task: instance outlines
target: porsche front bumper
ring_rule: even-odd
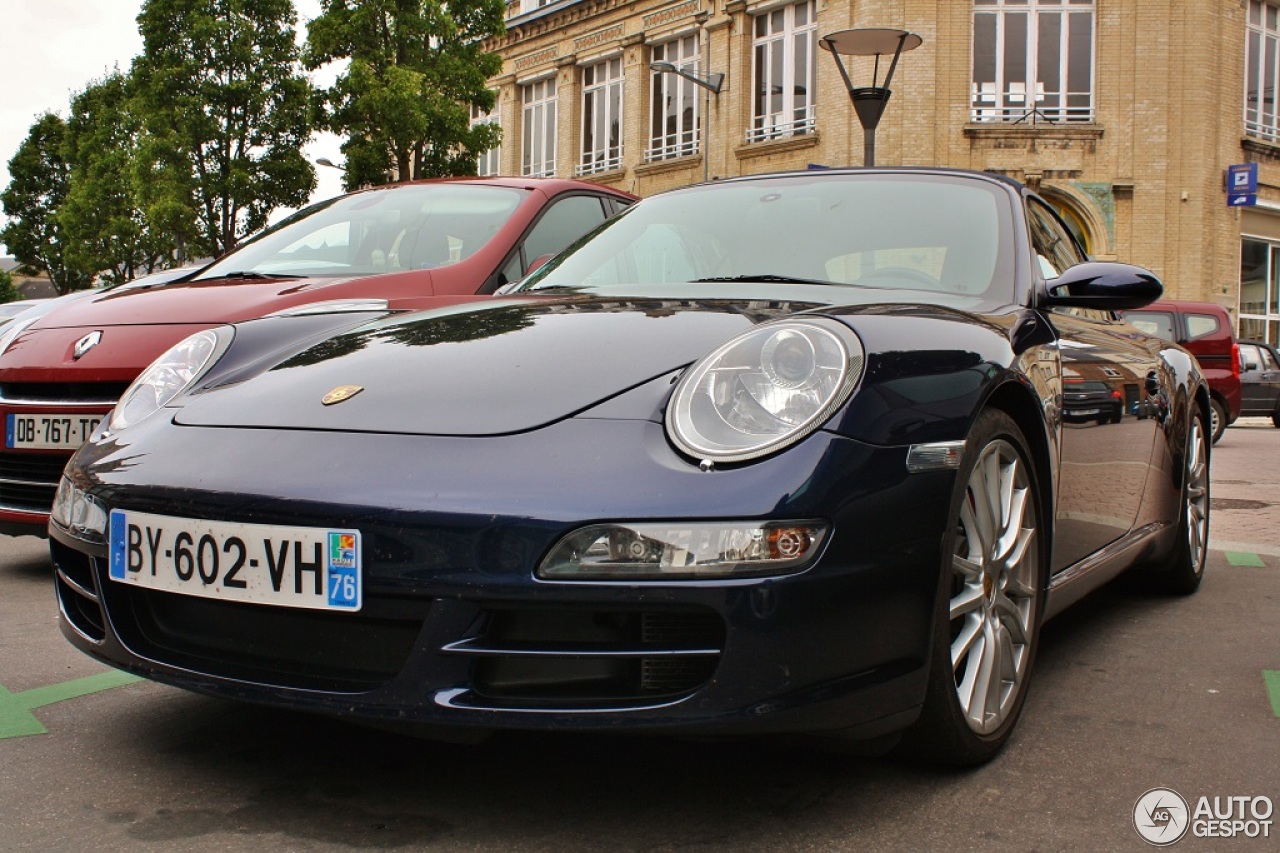
[[[357,528],[364,541],[364,605],[358,613],[310,612],[141,589],[109,579],[105,544],[91,544],[54,525],[50,528],[63,632],[75,646],[114,666],[187,689],[244,700],[379,719],[491,728],[632,728],[731,731],[851,730],[869,737],[906,726],[922,703],[953,471],[907,474],[905,447],[878,448],[821,431],[778,456],[747,465],[705,473],[673,451],[655,422],[580,418],[512,436],[469,438],[155,426],[140,456],[124,441],[90,445],[67,472],[106,508],[229,521]],[[547,581],[534,576],[537,563],[566,532],[597,521],[825,518],[832,533],[810,567],[788,576],[657,581]]]

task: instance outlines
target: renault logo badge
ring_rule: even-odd
[[[103,334],[99,329],[86,335],[77,341],[73,349],[73,360],[78,360],[86,354],[100,342]]]
[[[333,389],[322,398],[322,403],[327,406],[342,402],[356,395],[364,390],[362,386],[352,385],[344,385]]]

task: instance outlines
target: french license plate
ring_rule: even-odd
[[[101,415],[76,414],[68,415],[23,415],[11,413],[6,418],[5,447],[13,449],[58,449],[75,450],[85,443],[102,419]]]
[[[113,509],[109,527],[109,575],[113,580],[158,590],[215,599],[309,609],[358,611],[363,603],[360,565],[361,535],[358,530],[299,527],[198,520]]]

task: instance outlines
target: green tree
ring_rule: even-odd
[[[9,221],[0,231],[0,238],[19,263],[28,269],[47,274],[58,292],[63,294],[90,286],[92,278],[69,264],[65,256],[66,239],[59,217],[59,210],[67,197],[70,171],[62,152],[66,126],[62,119],[53,113],[46,113],[33,124],[27,137],[9,162],[10,183],[0,196],[0,202]]]
[[[15,301],[22,298],[22,294],[14,283],[11,274],[5,270],[0,270],[0,304]]]
[[[484,50],[482,40],[504,32],[505,0],[348,0],[321,0],[322,14],[309,23],[304,63],[313,69],[336,60],[349,59],[347,70],[321,96],[322,124],[344,137],[347,188],[423,177],[474,174],[477,155],[499,144],[501,131],[495,123],[470,127],[470,107],[492,110],[495,98],[486,81],[501,70],[501,57]]]
[[[311,85],[297,67],[299,54],[295,39],[296,15],[291,0],[145,0],[138,21],[145,49],[133,67],[148,137],[142,148],[146,212],[155,227],[167,227],[176,234],[191,234],[196,245],[184,249],[189,254],[222,254],[263,227],[274,208],[304,204],[315,185],[315,172],[300,151],[310,134]]]
[[[70,167],[69,190],[58,215],[68,242],[65,251],[68,264],[91,276],[102,272],[107,280],[115,282],[131,280],[137,272],[151,272],[167,263],[177,251],[175,232],[162,228],[153,228],[143,212],[139,189],[138,158],[143,130],[132,100],[129,79],[118,71],[94,83],[73,98],[62,151]]]

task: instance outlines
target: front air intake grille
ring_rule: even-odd
[[[114,625],[123,642],[137,654],[170,665],[222,677],[295,688],[352,692],[372,690],[387,683],[402,670],[431,605],[427,599],[383,599],[367,594],[359,613],[302,610],[214,600],[129,587],[109,582],[107,592]]]
[[[49,454],[0,452],[0,507],[48,514],[52,506],[58,482],[69,457],[65,454]]]
[[[50,547],[55,579],[55,587],[60,609],[64,617],[77,632],[95,642],[101,642],[105,637],[105,620],[94,582],[91,558],[59,542],[55,539],[50,539]]]
[[[537,609],[488,610],[479,635],[444,649],[448,653],[476,656],[472,677],[472,703],[514,707],[546,707],[570,709],[577,707],[623,706],[673,699],[690,693],[711,679],[723,648],[725,632],[722,620],[711,611],[613,611]]]
[[[714,662],[703,659],[669,658],[643,658],[641,662],[640,682],[642,690],[647,694],[661,695],[684,692],[706,681],[714,670]]]
[[[89,383],[10,383],[0,383],[0,399],[11,402],[34,402],[54,404],[85,404],[113,406],[128,388],[129,382]]]

